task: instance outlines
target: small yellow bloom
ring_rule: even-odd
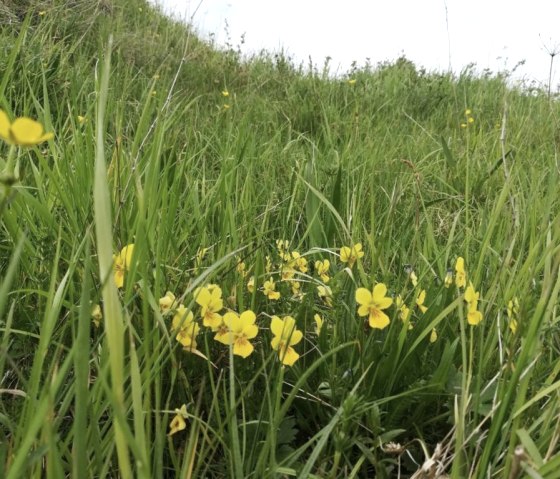
[[[355,79],[351,79],[347,80],[347,82],[349,85],[353,85],[355,84],[357,80]]]
[[[278,351],[279,357],[283,365],[292,366],[299,357],[299,355],[292,347],[300,342],[303,337],[303,333],[296,328],[296,323],[294,318],[290,316],[287,316],[281,319],[277,316],[273,316],[271,322],[271,331],[274,336],[271,342],[272,349]]]
[[[330,266],[330,260],[326,259],[322,261],[315,261],[315,269],[317,273],[320,277],[323,282],[324,283],[328,283],[330,279],[330,278],[328,274]]]
[[[173,309],[173,308],[176,304],[176,299],[175,295],[171,292],[167,291],[165,296],[159,299],[159,303],[160,311],[163,315],[164,314],[168,312]]]
[[[247,288],[250,293],[253,293],[255,289],[255,277],[253,276],[251,276],[247,283]]]
[[[200,331],[200,327],[194,320],[194,316],[192,312],[188,310],[185,306],[181,304],[177,308],[172,321],[172,332],[176,335],[176,339],[186,350],[193,350],[197,348],[196,337]]]
[[[513,297],[507,304],[507,314],[509,323],[509,327],[511,331],[515,334],[517,330],[518,324],[517,320],[519,315],[519,301],[517,297]]]
[[[301,283],[298,281],[291,281],[290,283],[292,291],[293,298],[298,300],[302,299],[304,295],[302,291],[301,290]]]
[[[458,257],[456,263],[455,268],[456,276],[455,278],[456,286],[460,288],[466,286],[466,272],[464,266],[464,260],[462,257]]]
[[[419,294],[416,300],[416,304],[423,314],[424,313],[429,309],[424,305],[424,304],[426,297],[426,291],[422,290]]]
[[[38,14],[39,16],[43,16],[46,15],[47,12],[43,10],[41,11],[39,11]]]
[[[432,329],[429,340],[431,342],[429,343],[433,343],[436,342],[438,337],[436,329]]]
[[[467,128],[468,124],[467,126],[467,123],[462,123],[460,124],[461,128]]]
[[[95,304],[93,308],[91,314],[93,322],[96,328],[98,328],[103,317],[101,308],[99,304]]]
[[[170,429],[168,436],[171,436],[180,431],[184,430],[186,427],[187,410],[185,404],[183,404],[180,409],[174,409],[176,414],[172,420],[169,427]]]
[[[314,316],[314,320],[316,324],[315,331],[318,336],[320,336],[321,331],[324,321],[322,317],[318,314],[315,314]]]
[[[444,286],[447,288],[449,288],[453,282],[453,273],[451,269],[448,269],[444,280]]]
[[[362,250],[362,243],[356,243],[353,247],[349,247],[345,246],[340,249],[340,259],[343,263],[347,263],[349,268],[352,268],[357,259],[364,257],[364,253]]]
[[[222,91],[222,96],[225,97],[229,97],[229,91],[226,89]]]
[[[236,270],[244,279],[247,275],[247,268],[245,262],[244,262],[240,259],[239,258],[236,266]]]
[[[467,321],[469,324],[474,326],[481,322],[483,318],[482,313],[478,309],[478,302],[480,293],[475,291],[475,289],[471,282],[470,282],[464,293],[464,299],[468,306]]]
[[[418,284],[418,279],[416,273],[412,270],[409,275],[409,277],[411,281],[413,286],[416,287]]]
[[[465,112],[465,116],[468,116],[472,114],[472,113],[471,109],[466,109]]]
[[[318,296],[319,296],[321,300],[323,300],[328,307],[332,307],[333,303],[332,302],[332,291],[330,287],[325,285],[318,285],[317,288]]]
[[[207,285],[207,286],[199,288],[194,292],[195,302],[201,306],[201,316],[203,320],[203,325],[210,328],[214,331],[219,326],[222,321],[222,317],[219,313],[223,308],[222,289],[216,285]]]
[[[78,123],[81,125],[85,125],[83,124],[87,123],[87,118],[84,116],[78,115],[77,117]]]
[[[399,311],[399,316],[403,323],[407,323],[410,317],[411,311],[409,307],[405,304],[401,296],[399,294],[396,298],[395,303],[396,306]],[[412,329],[412,324],[409,324],[409,329]]]
[[[482,313],[476,309],[476,305],[474,303],[468,307],[467,321],[469,325],[476,326],[482,321],[483,317]]]
[[[230,105],[228,104],[223,104],[223,109],[226,110],[230,109]]]
[[[217,334],[215,339],[227,345],[233,345],[233,354],[246,358],[254,351],[254,347],[249,340],[255,338],[258,333],[258,328],[255,324],[256,316],[253,311],[249,310],[238,315],[233,312],[226,313],[223,318],[224,323],[227,328],[227,332],[218,338]]]
[[[117,287],[118,288],[122,288],[124,284],[124,278],[125,272],[129,270],[132,263],[132,259],[134,250],[134,244],[130,244],[121,249],[119,254],[113,256],[114,281]]]
[[[369,316],[369,324],[371,328],[383,329],[391,323],[389,318],[383,311],[391,306],[393,302],[392,298],[386,297],[387,287],[382,283],[376,284],[371,292],[365,288],[357,288],[355,295],[356,300],[359,305],[358,312],[358,316]]]
[[[31,146],[37,145],[54,137],[54,133],[44,133],[42,125],[36,121],[26,117],[17,118],[12,124],[6,113],[0,109],[0,137],[10,145]]]
[[[308,270],[308,263],[305,257],[301,256],[299,252],[295,251],[292,252],[292,257],[293,259],[291,263],[292,263],[294,267],[298,269],[302,273],[306,273]]]
[[[469,286],[466,289],[464,295],[464,299],[468,304],[469,305],[474,304],[476,310],[477,303],[479,299],[479,292],[476,292],[472,282],[469,282]]]
[[[276,291],[276,287],[275,283],[271,277],[270,279],[264,282],[263,288],[263,292],[268,299],[271,300],[278,300],[280,297],[280,292]]]
[[[475,121],[473,117],[469,117],[467,121],[468,121],[469,124],[475,123],[473,122]]]

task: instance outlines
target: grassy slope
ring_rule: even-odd
[[[443,442],[446,471],[456,477],[506,477],[514,467],[513,448],[521,443],[529,460],[522,464],[552,479],[558,464],[558,243],[558,105],[539,93],[533,97],[506,88],[502,77],[475,78],[467,72],[457,78],[421,72],[406,60],[353,72],[354,84],[295,68],[282,57],[264,56],[242,63],[234,50],[219,52],[200,42],[184,27],[166,19],[140,1],[0,2],[3,21],[0,25],[0,107],[13,117],[25,114],[38,119],[57,136],[46,145],[18,152],[19,187],[1,219],[0,250],[1,389],[0,451],[10,477],[61,477],[67,473],[114,477],[118,466],[123,477],[166,477],[177,471],[196,476],[314,474],[320,477],[393,477],[399,466],[405,477],[417,469],[409,455],[395,456],[384,451],[389,440],[401,442],[419,464]],[[231,309],[256,311],[260,330],[254,354],[230,367],[228,353],[207,330],[198,337],[199,347],[215,364],[182,351],[167,333],[170,318],[160,315],[157,300],[169,290],[191,304],[193,287],[208,280],[220,284]],[[330,258],[334,304],[330,309],[316,295],[316,274],[302,275],[305,300],[291,300],[288,285],[278,283],[283,295],[279,302],[267,301],[260,291],[250,295],[235,269],[237,251],[262,286],[267,255],[274,255],[275,240],[285,238],[310,260]],[[102,223],[112,228],[113,251],[134,241],[137,261],[120,296],[122,311],[99,329],[90,326],[90,303],[109,302],[97,264],[111,252],[99,250]],[[413,312],[414,329],[409,331],[392,307],[390,328],[370,331],[356,314],[355,289],[382,281],[412,307],[421,287],[427,290],[428,313]],[[281,369],[270,347],[269,316],[294,315],[306,338],[297,348],[302,357],[292,368]],[[443,288],[441,281],[458,256],[465,257],[469,278],[482,293],[483,322],[475,328],[466,325],[462,298],[455,288]],[[112,202],[112,217],[101,215],[100,192],[93,194],[96,138],[105,144],[106,180]],[[362,241],[366,254],[349,276],[337,258],[338,247]],[[166,435],[173,410],[185,402],[190,415],[187,430],[168,440]],[[514,295],[520,299],[519,327],[513,335],[504,309]],[[100,87],[109,34],[115,36],[107,92]],[[322,313],[327,324],[319,339],[313,332],[313,314]],[[404,264],[413,265],[421,284],[414,289],[404,271]],[[107,102],[103,123],[96,126],[96,105]],[[467,128],[460,127],[468,107],[476,120]],[[123,376],[123,398],[110,381]],[[201,265],[195,261],[198,249],[209,247]],[[427,339],[435,327],[439,337],[433,345]],[[505,111],[506,140],[500,142]],[[8,155],[8,146],[0,146],[0,158]]]

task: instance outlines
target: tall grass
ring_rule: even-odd
[[[3,477],[444,477],[558,477],[560,451],[558,310],[560,254],[558,131],[559,106],[545,91],[508,88],[506,74],[475,76],[467,69],[459,76],[422,71],[406,60],[354,69],[346,79],[331,79],[321,71],[291,65],[286,57],[263,54],[243,62],[235,49],[221,51],[198,40],[187,27],[166,18],[140,0],[96,2],[0,2],[12,20],[0,24],[0,39],[7,55],[0,56],[0,107],[11,119],[25,115],[39,120],[56,138],[28,149],[0,144],[0,171],[12,154],[17,180],[12,186],[3,176],[0,225],[0,452]],[[219,342],[201,320],[197,289],[211,283],[221,286],[225,311],[255,311],[259,330],[252,354],[244,359]],[[385,329],[372,329],[357,312],[356,290],[384,283],[395,303],[385,310],[391,321]],[[195,352],[183,350],[172,330],[172,316],[158,302],[169,291],[190,310],[201,327]],[[293,317],[304,339],[293,347],[301,357],[291,366],[283,366],[272,344],[271,317]],[[459,256],[465,259],[467,278],[481,294],[478,307],[484,319],[470,326],[463,288],[444,283]],[[309,263],[289,280],[275,240],[284,240]],[[112,256],[131,243],[135,250],[121,289],[115,286]],[[361,243],[365,254],[352,265],[342,262],[340,248]],[[186,428],[170,436],[170,423],[184,404]],[[268,299],[262,291],[267,279],[274,278],[281,299]],[[324,283],[313,263],[328,258],[330,282]],[[410,321],[402,321],[397,296],[411,309]],[[104,317],[97,327],[92,320],[92,309],[100,303]],[[318,294],[318,287],[331,287],[332,303]],[[320,334],[316,334],[315,313],[325,320]],[[426,291],[425,312],[416,303],[422,290]],[[506,314],[515,297],[519,302],[518,312]]]

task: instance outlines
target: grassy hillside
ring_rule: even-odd
[[[172,21],[140,0],[0,0],[0,451],[1,477],[140,477],[324,477],[557,478],[560,469],[559,362],[560,219],[559,185],[560,105],[543,91],[528,92],[507,87],[505,73],[476,76],[468,69],[458,76],[426,72],[405,59],[358,69],[334,80],[323,71],[295,66],[283,55],[265,54],[243,61],[235,46],[223,51],[199,40],[188,27]]]

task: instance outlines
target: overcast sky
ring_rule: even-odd
[[[288,0],[156,0],[165,9],[190,21],[202,36],[215,35],[216,42],[223,45],[227,41],[226,26],[227,21],[231,43],[236,46],[245,34],[244,52],[249,53],[265,49],[275,51],[282,48],[297,61],[307,62],[310,54],[315,64],[322,65],[325,57],[330,55],[333,72],[344,73],[354,60],[363,65],[367,57],[373,63],[395,59],[403,54],[417,64],[431,70],[447,71],[451,67],[456,73],[470,63],[476,63],[479,71],[488,68],[494,71],[514,68],[517,63],[524,60],[525,64],[516,70],[515,77],[548,84],[550,57],[546,50],[560,52],[560,0]],[[554,64],[553,87],[560,82],[560,67]],[[560,53],[554,60],[560,62]]]

